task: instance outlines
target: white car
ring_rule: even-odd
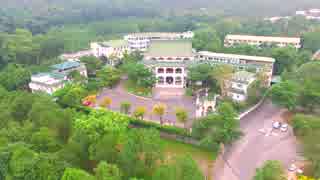
[[[281,127],[281,123],[277,121],[275,123],[274,121],[272,125],[274,129],[279,129]]]
[[[282,124],[280,128],[280,129],[282,132],[286,132],[288,129],[288,124]]]

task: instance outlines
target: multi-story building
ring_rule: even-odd
[[[63,54],[59,57],[64,60],[74,59],[78,59],[85,56],[90,56],[92,55],[92,51],[90,50],[83,50],[85,51],[80,51],[73,53],[72,53]]]
[[[134,50],[141,51],[147,51],[150,45],[152,40],[177,40],[188,39],[192,39],[194,35],[194,33],[190,31],[186,32],[180,32],[182,33],[174,32],[155,32],[135,33],[129,34],[125,36],[124,37],[124,41],[125,39],[128,43],[131,50],[136,51]]]
[[[284,47],[291,46],[296,48],[297,49],[301,48],[301,39],[296,37],[279,37],[265,36],[261,36],[241,35],[227,35],[225,38],[224,42],[224,46],[227,47],[229,47],[241,44],[246,44],[254,46],[261,47],[265,45],[269,46],[274,45],[278,46],[279,47]]]
[[[82,76],[87,77],[87,72],[86,68],[84,64],[79,62],[80,61],[65,61],[65,62],[51,66],[52,72],[54,73],[58,73],[63,74],[67,76],[68,75],[73,71],[78,71]]]
[[[197,53],[196,57],[197,63],[206,63],[214,65],[217,64],[227,64],[233,66],[236,70],[241,71],[246,70],[252,72],[258,73],[263,71],[267,75],[269,79],[268,80],[269,84],[271,83],[273,71],[273,67],[275,60],[276,59],[268,57],[252,56],[243,55],[231,54],[216,53],[212,52],[202,51]]]
[[[230,83],[227,94],[231,98],[235,101],[240,102],[245,101],[247,98],[247,92],[250,85],[252,83],[256,80],[255,75],[256,74],[245,71],[239,71],[235,73],[234,73],[232,78],[229,83]]]
[[[90,44],[91,50],[93,55],[97,57],[102,57],[111,58],[113,57],[121,59],[125,53],[129,53],[130,51],[130,49],[126,40],[110,40],[112,41],[102,42],[93,42]]]
[[[296,11],[296,15],[298,16],[302,16],[309,20],[320,20],[320,9],[310,9],[308,10],[300,11]]]
[[[188,64],[194,60],[194,56],[192,48],[192,44],[191,41],[185,40],[153,40],[148,50],[145,54],[143,63],[148,67],[152,69],[156,76],[157,80],[156,87],[165,87],[182,88],[186,86],[186,82],[187,70]]]
[[[52,94],[56,91],[64,87],[65,83],[67,80],[67,76],[64,75],[60,73],[40,73],[31,76],[31,82],[29,83],[29,87],[32,91],[33,92],[42,92],[50,94]]]

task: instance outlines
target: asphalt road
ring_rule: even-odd
[[[281,121],[282,119],[281,114],[286,111],[275,106],[269,101],[265,101],[258,109],[241,119],[240,125],[244,135],[236,142],[232,146],[226,147],[226,151],[223,157],[225,164],[222,166],[218,166],[214,167],[214,180],[251,180],[255,173],[256,168],[261,167],[266,160],[278,160],[282,162],[283,166],[287,168],[292,162],[298,158],[298,154],[297,143],[291,128],[286,132],[281,132],[278,130],[272,130],[272,121]]]

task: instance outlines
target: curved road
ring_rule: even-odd
[[[223,156],[224,164],[214,167],[214,180],[251,180],[255,173],[256,168],[261,166],[267,160],[278,160],[283,163],[284,167],[288,167],[292,161],[298,158],[298,152],[296,139],[293,135],[292,129],[290,129],[286,132],[281,132],[277,130],[272,130],[272,121],[282,121],[281,115],[286,111],[275,106],[269,101],[265,101],[260,107],[241,119],[240,125],[244,135],[239,140],[229,147],[227,147],[224,155]]]

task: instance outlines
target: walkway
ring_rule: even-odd
[[[104,97],[108,97],[112,99],[112,103],[110,107],[113,110],[118,111],[120,110],[120,106],[122,102],[126,101],[131,103],[131,111],[133,112],[136,107],[141,106],[146,107],[147,111],[146,116],[145,114],[145,119],[159,122],[159,117],[153,114],[152,113],[152,109],[154,105],[158,103],[164,103],[167,107],[167,111],[164,116],[164,120],[171,123],[176,123],[176,119],[175,112],[176,107],[182,107],[186,109],[188,113],[189,119],[188,126],[191,126],[191,119],[195,119],[195,108],[196,110],[195,102],[192,97],[187,97],[183,95],[184,93],[183,89],[154,89],[154,98],[146,98],[134,95],[127,92],[124,88],[121,82],[116,88],[110,89],[105,89],[98,97],[98,101]],[[182,126],[181,124],[178,126]]]
[[[280,160],[286,168],[291,164],[292,160],[296,160],[298,157],[298,152],[296,139],[293,135],[292,129],[286,132],[275,131],[271,131],[272,127],[272,121],[281,121],[282,117],[281,115],[286,111],[274,106],[271,102],[267,101],[260,107],[241,119],[241,128],[244,133],[244,136],[230,147],[226,147],[226,152],[224,156],[225,163],[222,167],[214,166],[214,180],[251,180],[255,173],[256,168],[261,167],[266,160]]]

